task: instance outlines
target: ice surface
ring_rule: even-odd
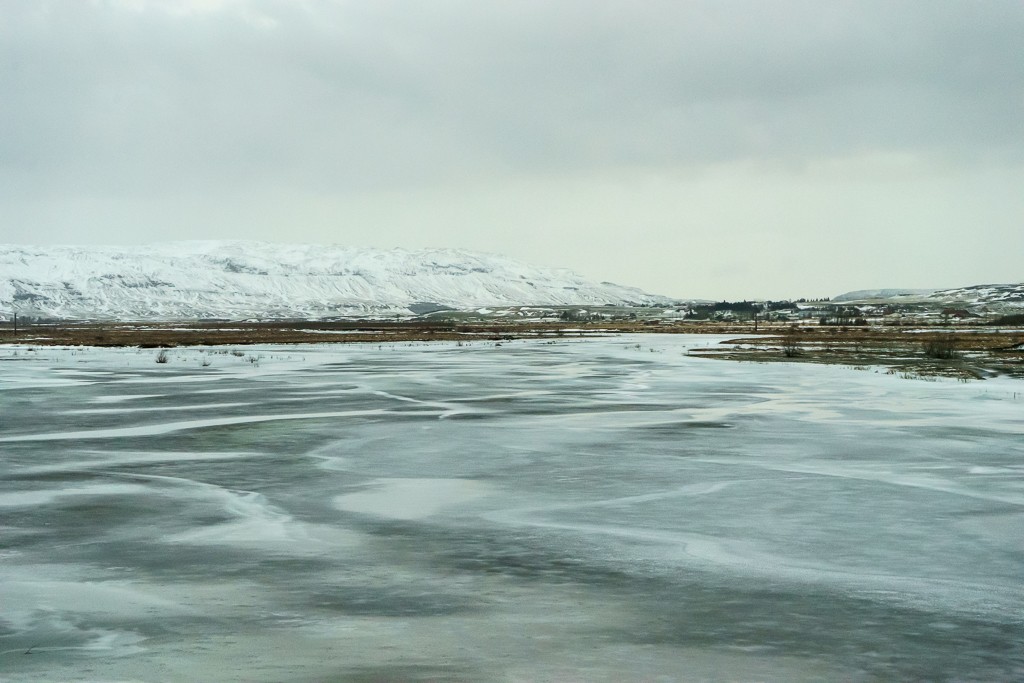
[[[687,348],[716,342],[715,337],[648,336],[456,346],[449,344],[260,347],[261,362],[199,366],[202,349],[178,350],[166,366],[133,349],[52,349],[36,354],[0,345],[0,680],[223,680],[256,681],[305,680],[762,680],[766,681],[1021,680],[1024,676],[1024,393],[1018,380],[920,381],[838,367],[734,363],[686,356]]]
[[[463,503],[485,495],[488,488],[486,484],[474,480],[413,478],[409,479],[380,479],[368,482],[369,490],[336,496],[333,504],[340,510],[381,516],[394,519],[412,520],[431,516],[445,508]]]
[[[175,432],[201,429],[219,426],[250,424],[271,421],[294,420],[305,420],[321,418],[336,418],[375,415],[383,413],[377,409],[368,411],[350,411],[263,415],[252,415],[179,421],[120,428],[76,431],[65,431],[0,437],[0,442],[39,441],[76,441],[92,439],[108,439],[122,437],[155,436]],[[73,414],[76,412],[67,410],[65,414]],[[247,402],[235,405],[249,405]]]

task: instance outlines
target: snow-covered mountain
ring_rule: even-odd
[[[488,306],[532,305],[665,304],[669,299],[607,282],[593,283],[566,269],[541,268],[499,256],[452,249],[411,251],[238,241],[168,242],[135,247],[113,246],[36,246],[0,245],[0,317],[7,318],[15,311],[21,315],[63,319],[165,320],[215,318],[312,318],[353,315],[394,315],[436,307],[467,309]]]
[[[939,290],[931,294],[929,298],[951,304],[976,305],[985,305],[994,307],[1017,308],[1024,308],[1024,283],[1017,284],[1001,284],[979,285],[950,289]]]
[[[831,301],[836,302],[861,301],[877,299],[888,299],[900,297],[906,298],[913,297],[920,298],[934,293],[937,290],[931,289],[871,289],[867,290],[859,290],[848,292],[832,297]]]
[[[921,303],[939,305],[971,307],[985,307],[995,310],[1004,310],[1024,308],[1024,283],[1018,284],[1000,284],[978,285],[957,288],[932,290],[924,289],[893,289],[861,290],[845,293],[832,298],[832,302],[859,302],[890,301],[896,303]]]

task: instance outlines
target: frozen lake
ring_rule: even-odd
[[[734,363],[687,357],[687,347],[716,343],[711,337],[645,335],[602,339],[400,346],[247,347],[242,356],[196,349],[171,351],[168,364],[156,364],[154,350],[0,347],[0,681],[358,681],[401,680],[520,681],[728,681],[1023,680],[1024,676],[1024,382],[1000,379],[983,382],[921,381],[838,367]]]

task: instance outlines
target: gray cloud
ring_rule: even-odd
[[[66,2],[5,3],[0,12],[0,221],[12,241],[123,241],[163,235],[170,220],[209,228],[215,215],[224,236],[324,239],[330,221],[366,224],[347,235],[354,241],[443,239],[506,252],[509,240],[497,234],[492,242],[432,222],[430,207],[460,199],[459,187],[493,198],[480,212],[499,234],[515,227],[511,219],[495,220],[496,202],[517,211],[529,198],[499,199],[503,183],[533,194],[545,181],[564,190],[558,198],[537,197],[552,213],[529,218],[542,221],[563,216],[564,244],[598,235],[564,217],[574,203],[597,231],[640,227],[604,225],[579,186],[595,175],[630,183],[653,174],[676,183],[734,164],[748,170],[721,186],[738,189],[753,167],[798,184],[821,165],[863,173],[863,159],[904,159],[910,175],[1017,173],[1024,162],[1024,5],[1018,2],[644,2],[297,2],[290,0],[199,2]],[[272,197],[280,215],[302,216],[307,232],[278,234],[248,213]],[[404,193],[425,213],[417,227],[380,229],[404,221],[374,200],[393,202]],[[683,209],[666,205],[649,223],[662,232]],[[671,194],[648,188],[622,200],[625,207]],[[720,234],[744,233],[750,225],[716,225]],[[910,213],[906,230],[924,230]],[[472,204],[464,205],[461,220],[471,222]]]

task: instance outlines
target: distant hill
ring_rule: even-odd
[[[489,306],[530,305],[665,305],[672,300],[630,287],[589,281],[568,270],[538,267],[499,256],[452,249],[422,250],[378,249],[239,241],[167,242],[143,246],[34,246],[0,245],[0,318],[8,318],[16,310],[20,315],[64,319],[165,320],[219,318],[315,318],[339,316],[402,315],[446,308],[467,309]]]
[[[999,284],[977,285],[957,288],[932,290],[924,289],[893,289],[861,290],[845,293],[832,298],[832,302],[861,302],[885,300],[904,302],[917,301],[939,305],[970,307],[984,306],[995,310],[1024,308],[1024,283],[1018,284]]]
[[[932,294],[930,298],[953,303],[997,305],[1003,305],[1011,307],[1024,307],[1024,283],[1018,284],[1002,284],[980,285],[951,289],[940,290]]]
[[[933,289],[869,289],[867,290],[858,290],[849,292],[833,297],[831,301],[836,302],[859,301],[877,299],[886,299],[898,297],[923,297],[937,291]]]

